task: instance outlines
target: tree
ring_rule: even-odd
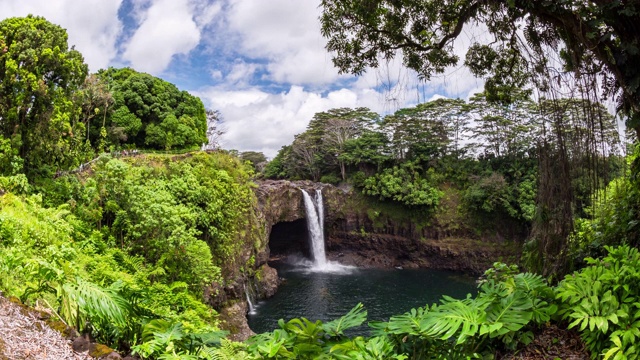
[[[254,170],[260,172],[264,169],[267,163],[267,159],[263,152],[250,151],[240,152],[240,157],[242,160],[250,162],[251,165]]]
[[[504,104],[512,103],[517,90],[531,83],[543,92],[549,92],[566,70],[574,71],[575,77],[593,89],[597,86],[596,78],[600,73],[604,96],[618,96],[618,107],[627,117],[627,125],[640,134],[640,69],[634,65],[640,63],[640,39],[637,28],[640,18],[640,5],[639,1],[527,0],[424,0],[406,1],[384,0],[322,0],[322,34],[328,38],[327,49],[335,53],[333,61],[341,72],[362,73],[369,67],[377,67],[380,61],[401,56],[405,66],[416,71],[420,77],[427,80],[435,73],[442,73],[446,67],[458,64],[460,60],[454,51],[454,43],[466,26],[479,23],[485,25],[490,38],[484,43],[476,42],[469,46],[464,62],[474,75],[486,78],[485,91],[488,100]],[[550,142],[538,144],[540,155],[540,186],[549,185],[546,195],[539,197],[539,205],[571,197],[569,170],[565,142],[561,132],[557,132],[560,151],[553,154]],[[538,246],[544,259],[543,268],[557,269],[566,243],[567,226],[555,226],[571,220],[569,207],[557,206],[538,210],[537,222],[546,239],[543,246]],[[559,54],[564,69],[551,69],[555,61],[550,54]],[[635,162],[633,170],[636,174],[640,173],[640,162]],[[540,202],[541,197],[549,200]]]
[[[322,165],[320,147],[313,137],[311,133],[305,131],[304,133],[296,135],[294,140],[291,146],[292,154],[295,159],[288,159],[294,161],[294,165],[296,169],[296,173],[303,174],[311,177],[312,181],[319,181],[321,174],[321,167]]]
[[[207,109],[205,112],[207,121],[207,129],[206,133],[207,137],[207,143],[203,145],[203,150],[214,150],[220,147],[219,141],[221,136],[226,132],[221,126],[223,120],[222,115],[218,110]]]
[[[150,147],[158,149],[179,149],[199,147],[207,142],[207,125],[208,116],[200,99],[185,91],[181,91],[174,85],[156,77],[127,68],[120,69],[111,68],[97,72],[98,77],[111,88],[115,103],[113,107],[114,111],[107,116],[106,123],[111,143],[115,145],[127,145],[141,148]]]
[[[277,155],[265,166],[264,173],[264,177],[271,179],[277,179],[290,178],[295,177],[290,168],[291,163],[290,159],[292,156],[292,145],[285,145],[279,150]]]
[[[335,53],[333,61],[340,71],[360,74],[370,67],[378,67],[381,59],[391,59],[400,55],[405,65],[427,80],[435,73],[442,73],[447,66],[458,64],[460,60],[453,50],[453,44],[465,27],[475,23],[483,23],[493,38],[486,43],[474,43],[468,50],[465,63],[473,73],[486,78],[486,89],[490,100],[508,100],[512,91],[533,80],[542,88],[550,86],[547,74],[549,68],[548,49],[560,54],[566,68],[584,76],[601,72],[606,95],[619,94],[619,108],[629,115],[628,125],[640,133],[640,68],[634,65],[640,63],[640,43],[637,26],[640,21],[640,7],[638,1],[524,0],[426,0],[406,1],[384,0],[322,0],[322,34],[328,38],[327,49]],[[542,75],[542,79],[536,80],[536,75]]]
[[[346,166],[345,161],[341,156],[345,151],[345,146],[348,141],[357,137],[367,128],[378,122],[380,116],[376,113],[372,112],[367,108],[359,108],[355,109],[346,108],[332,109],[326,112],[317,113],[312,121],[323,122],[324,133],[322,138],[325,145],[325,151],[329,153],[332,159],[338,163],[342,180],[346,180]]]
[[[455,100],[447,99],[439,99],[409,108],[401,109],[392,115],[385,117],[381,129],[389,135],[397,159],[418,159],[423,162],[441,158],[449,153],[458,152],[462,133],[469,118],[463,111],[464,101],[459,99]]]
[[[362,170],[367,170],[367,165],[373,165],[373,171],[380,171],[383,164],[391,160],[391,151],[389,148],[389,140],[385,134],[381,132],[372,130],[364,130],[358,138],[351,139],[345,142],[344,147],[344,151],[340,156],[341,160],[350,165],[357,165]]]
[[[85,124],[86,130],[86,140],[91,140],[90,136],[91,128],[91,121],[96,118],[101,120],[102,126],[105,127],[106,118],[109,113],[110,106],[113,105],[114,100],[107,84],[101,78],[94,74],[89,74],[77,94],[80,99],[82,108],[81,121]],[[126,141],[126,137],[125,135],[124,141]],[[94,138],[94,142],[98,141]]]
[[[32,15],[22,18],[9,18],[0,22],[0,135],[5,139],[10,139],[12,147],[18,150],[19,156],[24,159],[24,171],[30,172],[42,165],[57,166],[71,166],[76,160],[77,152],[84,136],[84,126],[77,121],[78,114],[72,100],[72,95],[84,82],[88,69],[81,54],[68,46],[66,30],[43,19]]]
[[[534,122],[537,114],[534,103],[523,94],[509,104],[494,103],[487,101],[486,94],[476,94],[470,99],[469,110],[476,118],[476,126],[472,131],[475,138],[481,140],[480,146],[484,146],[484,155],[497,157],[508,156],[520,156],[533,148],[535,143]]]

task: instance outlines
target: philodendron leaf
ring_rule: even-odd
[[[359,326],[366,321],[367,316],[367,312],[364,308],[363,304],[359,303],[345,315],[340,318],[334,320],[326,323],[321,326],[325,333],[333,337],[342,336],[347,329]]]

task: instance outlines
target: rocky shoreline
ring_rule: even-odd
[[[516,253],[512,245],[491,243],[465,238],[452,238],[421,240],[408,239],[401,236],[373,234],[364,236],[359,234],[350,233],[334,234],[327,242],[329,258],[347,265],[356,266],[362,268],[381,268],[432,269],[457,271],[472,275],[480,275],[496,261],[508,262],[514,259]]]

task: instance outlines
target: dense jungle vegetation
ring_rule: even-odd
[[[191,152],[215,137],[218,112],[205,109],[199,99],[158,78],[129,69],[106,69],[90,75],[80,53],[68,46],[66,31],[40,17],[12,18],[0,22],[0,287],[4,294],[48,309],[63,321],[113,347],[152,359],[452,359],[487,358],[522,348],[551,323],[578,331],[593,358],[637,359],[640,334],[640,290],[638,146],[619,143],[615,120],[583,85],[579,97],[533,96],[526,85],[542,88],[543,70],[532,72],[542,58],[527,57],[509,35],[521,21],[526,22],[530,54],[541,54],[551,43],[566,43],[561,53],[568,70],[581,71],[586,79],[598,65],[611,95],[620,94],[620,110],[631,129],[637,130],[639,73],[636,67],[624,66],[638,58],[638,37],[627,26],[637,23],[637,9],[619,2],[523,1],[408,2],[324,0],[323,31],[341,69],[358,73],[377,64],[378,55],[393,57],[401,48],[407,65],[426,77],[457,61],[447,47],[465,23],[474,20],[486,23],[500,48],[472,46],[467,63],[478,76],[487,76],[487,90],[468,101],[439,99],[382,116],[365,109],[335,109],[314,115],[307,129],[265,166],[261,176],[277,178],[306,178],[333,183],[349,183],[368,197],[407,209],[421,222],[435,220],[444,199],[459,198],[455,210],[468,229],[481,229],[506,219],[529,234],[521,263],[530,272],[520,273],[516,265],[497,264],[485,273],[477,296],[459,300],[448,298],[372,324],[370,337],[349,337],[348,329],[366,322],[366,309],[359,305],[343,317],[326,323],[299,318],[280,322],[279,328],[237,344],[225,339],[215,311],[206,304],[207,290],[212,284],[224,282],[227,269],[246,269],[238,254],[244,245],[254,243],[252,177],[262,170],[265,159],[260,153],[192,152],[185,155],[149,154],[157,150]],[[114,151],[136,149],[135,156],[119,158]]]

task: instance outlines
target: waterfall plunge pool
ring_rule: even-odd
[[[325,254],[324,229],[324,207],[321,189],[316,190],[314,196],[301,189],[305,208],[310,246],[311,259],[293,258],[286,262],[274,265],[280,277],[285,278],[286,282],[281,285],[273,298],[253,304],[247,291],[247,300],[251,309],[247,317],[250,328],[257,333],[272,331],[277,328],[278,319],[288,320],[298,317],[304,317],[312,321],[319,320],[325,322],[341,317],[359,303],[363,303],[368,313],[367,321],[386,321],[390,316],[404,313],[413,308],[429,305],[439,300],[443,294],[456,298],[463,298],[468,293],[475,293],[475,279],[469,276],[451,272],[424,269],[418,270],[405,270],[359,269],[328,261]],[[364,325],[350,333],[356,335],[368,335],[368,327]]]
[[[457,298],[463,298],[469,293],[476,294],[475,278],[459,273],[426,269],[362,269],[352,268],[337,272],[314,271],[313,268],[294,262],[275,265],[280,277],[286,279],[273,298],[257,302],[255,311],[247,315],[249,326],[256,333],[271,331],[278,328],[277,321],[282,318],[286,321],[298,317],[304,317],[313,321],[317,320],[328,321],[341,317],[361,301],[368,312],[367,321],[378,320],[386,321],[390,316],[402,314],[413,308],[425,306],[439,301],[443,294]],[[352,335],[368,335],[368,329],[366,325],[352,331]]]

